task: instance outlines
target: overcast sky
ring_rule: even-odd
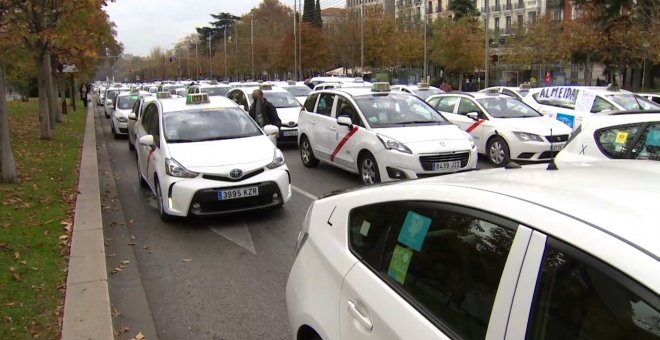
[[[228,12],[240,16],[250,11],[253,7],[257,7],[262,0],[117,0],[113,3],[109,3],[106,9],[112,21],[117,25],[118,39],[124,46],[124,53],[140,56],[147,56],[153,47],[160,47],[164,49],[170,49],[180,39],[195,32],[195,27],[207,26],[212,19],[210,13]],[[293,5],[293,0],[280,0],[283,4]]]

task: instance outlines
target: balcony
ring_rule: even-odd
[[[501,11],[501,6],[498,4],[494,6],[491,6],[490,10],[492,11],[490,12],[497,12]]]
[[[514,5],[514,9],[517,10],[523,10],[525,9],[525,5],[524,1],[519,1]]]
[[[505,11],[509,11],[512,10],[512,3],[508,2],[506,3],[505,4],[504,9]]]

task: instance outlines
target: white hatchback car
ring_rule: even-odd
[[[139,183],[149,186],[156,195],[161,219],[167,221],[172,216],[200,216],[236,212],[262,208],[281,206],[291,198],[291,177],[280,150],[276,148],[267,135],[278,132],[275,126],[266,126],[263,132],[250,116],[226,97],[211,97],[204,93],[189,95],[184,99],[155,100],[147,104],[136,124],[138,175]]]
[[[503,166],[510,160],[535,161],[546,161],[563,148],[571,133],[571,128],[556,120],[542,115],[521,101],[508,95],[481,93],[448,93],[429,97],[427,101],[453,123],[473,136],[478,152],[485,155],[491,163],[497,166]]]
[[[302,162],[305,167],[315,167],[320,160],[347,171],[360,174],[364,184],[403,179],[413,179],[460,171],[476,169],[477,151],[472,137],[448,121],[424,101],[409,93],[390,91],[388,83],[375,83],[372,88],[339,88],[313,92],[309,95],[299,119],[299,143]]]
[[[119,138],[120,136],[128,134],[128,115],[132,110],[134,105],[139,99],[141,95],[137,93],[125,92],[121,92],[115,96],[114,107],[111,116],[111,127],[112,133],[115,138]]]
[[[436,87],[431,86],[427,83],[420,83],[415,85],[395,85],[391,87],[392,91],[400,91],[410,93],[417,96],[423,100],[425,100],[431,96],[444,93],[444,91]]]
[[[310,206],[298,237],[294,261],[286,286],[286,302],[293,339],[575,339],[658,339],[660,332],[660,232],[657,216],[657,204],[660,200],[660,167],[651,162],[607,161],[564,165],[556,171],[546,170],[546,165],[532,165],[518,169],[493,169],[368,188],[321,198]]]
[[[580,127],[576,130],[564,149],[556,157],[557,162],[601,160],[614,159],[660,160],[660,111],[647,111],[648,113],[631,113],[623,111],[610,115],[595,115],[586,118]]]

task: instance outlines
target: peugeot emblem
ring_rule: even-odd
[[[243,175],[243,171],[240,169],[232,169],[229,174],[231,178],[236,179],[241,178]]]

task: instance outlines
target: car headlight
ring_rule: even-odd
[[[529,133],[521,132],[513,132],[514,134],[520,141],[525,142],[543,142],[544,140],[538,135]]]
[[[168,158],[165,162],[166,168],[166,173],[171,176],[176,177],[188,178],[192,178],[197,177],[198,173],[190,171],[185,168],[172,158]]]
[[[471,149],[477,148],[476,147],[475,140],[473,136],[470,133],[463,131],[467,137],[471,145]]]
[[[117,118],[118,122],[122,123],[126,123],[128,121],[127,118],[123,117],[119,117]]]
[[[394,150],[405,153],[412,154],[412,151],[406,146],[402,143],[396,140],[386,136],[378,134],[377,136],[387,150]]]
[[[279,149],[275,149],[273,159],[271,163],[267,165],[267,168],[272,169],[278,168],[279,167],[285,164],[285,162],[284,157],[282,153]]]

